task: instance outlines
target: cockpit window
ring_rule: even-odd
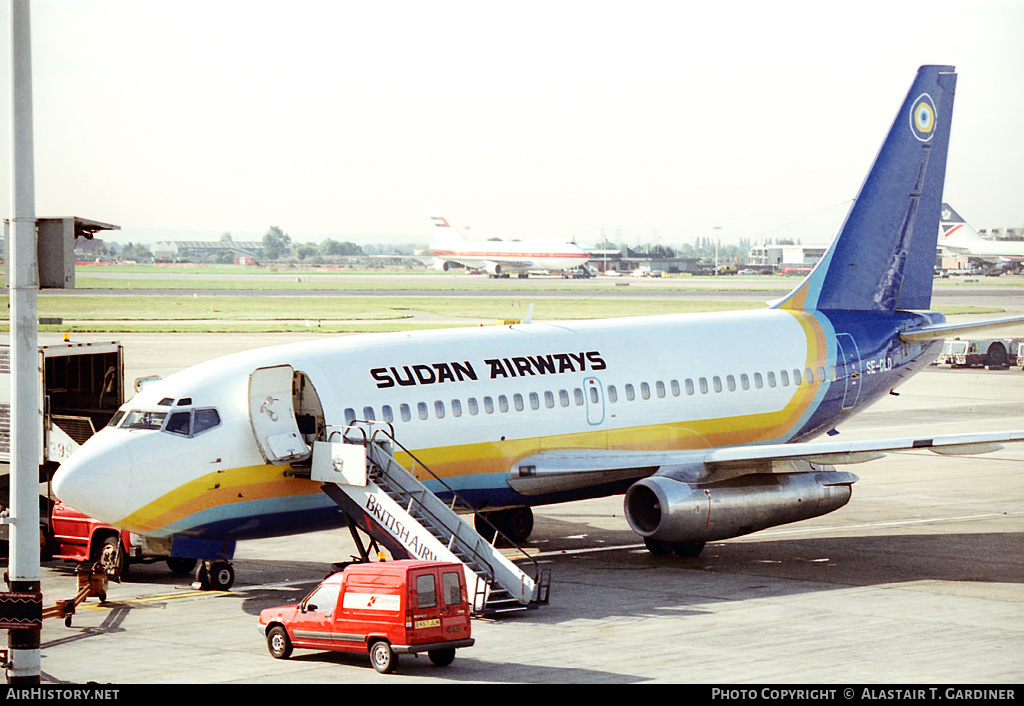
[[[164,431],[184,436],[195,436],[220,424],[218,410],[211,408],[175,412],[169,415]]]
[[[123,418],[120,428],[127,429],[162,430],[169,433],[185,437],[191,437],[220,425],[221,421],[217,410],[213,408],[182,410],[169,413],[137,410],[118,413],[108,426],[117,426],[118,419]]]
[[[158,430],[163,426],[163,422],[167,414],[163,412],[139,411],[135,410],[127,413],[123,422],[120,428],[127,429]]]
[[[125,413],[123,410],[118,410],[111,419],[106,426],[112,427],[116,427],[123,417],[124,417]]]
[[[171,414],[168,419],[165,429],[167,432],[184,436],[189,436],[191,424],[191,411],[177,412]]]
[[[210,409],[197,409],[194,411],[193,428],[193,436],[220,425],[220,420],[219,415],[216,409],[208,408]]]

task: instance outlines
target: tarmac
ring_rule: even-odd
[[[309,684],[496,683],[773,685],[828,684],[840,690],[865,684],[936,685],[1014,685],[1024,678],[1024,443],[978,457],[945,457],[921,450],[845,468],[860,476],[848,506],[823,517],[712,544],[696,559],[654,557],[624,521],[621,496],[539,508],[528,550],[552,572],[550,604],[506,618],[474,620],[475,647],[461,650],[451,667],[436,668],[425,658],[403,657],[396,675],[376,674],[365,656],[298,650],[288,661],[271,658],[256,620],[262,608],[298,601],[328,573],[331,562],[349,559],[356,551],[347,529],[240,543],[235,558],[236,581],[230,592],[193,591],[190,578],[175,577],[164,564],[134,565],[122,582],[109,585],[106,602],[91,598],[78,608],[69,628],[60,620],[46,620],[42,633],[42,681],[58,684]],[[956,370],[934,365],[909,381],[899,391],[838,428],[845,439],[1024,428],[1024,370]],[[226,352],[301,338],[293,334],[197,335],[118,334],[126,353],[126,376],[167,373]],[[41,572],[45,606],[76,594],[74,565],[48,561]]]

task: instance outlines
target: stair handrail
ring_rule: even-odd
[[[456,491],[452,488],[404,445],[397,440],[392,423],[373,420],[353,420],[343,427],[339,425],[326,425],[325,431],[333,428],[337,430],[325,434],[328,442],[334,434],[340,433],[343,440],[348,440],[347,433],[355,428],[363,435],[363,443],[372,443],[377,434],[381,434],[398,447],[433,478],[463,506],[486,524],[494,532],[493,539],[490,544],[493,548],[499,537],[505,540],[518,555],[533,567],[533,575],[535,600],[541,600],[541,589],[544,573],[538,561],[522,548],[506,536],[482,514],[478,508],[461,498]],[[368,437],[365,428],[372,429]],[[493,568],[488,564],[489,571],[493,572]],[[476,554],[477,550],[473,547],[472,551]]]

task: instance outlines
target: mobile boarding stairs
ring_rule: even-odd
[[[314,442],[310,478],[321,483],[323,491],[336,502],[352,523],[390,551],[392,557],[460,562],[464,567],[474,613],[489,615],[535,608],[548,602],[550,572],[540,568],[536,560],[494,530],[493,541],[488,541],[454,508],[471,509],[455,492],[395,440],[389,428],[356,422],[352,426],[331,432],[327,440]],[[444,489],[441,494],[452,499],[447,502],[442,500],[396,460],[392,450],[397,446]],[[531,568],[529,574],[505,555],[506,551]],[[503,550],[495,546],[499,539],[510,547]]]

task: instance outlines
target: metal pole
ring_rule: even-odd
[[[12,592],[40,593],[39,492],[40,435],[38,385],[37,305],[38,285],[34,172],[30,23],[29,0],[11,0],[12,60],[12,242],[9,246],[8,279],[10,303],[11,397],[11,521],[9,577]],[[8,683],[40,683],[40,629],[9,629]]]

